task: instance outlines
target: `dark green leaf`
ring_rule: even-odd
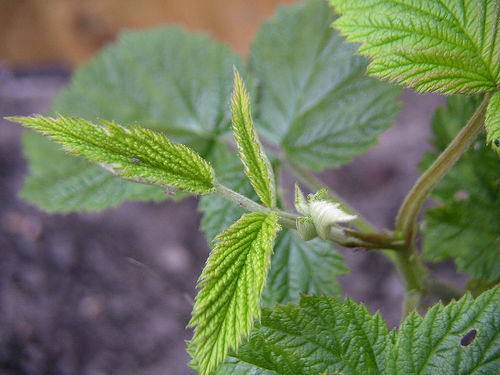
[[[270,308],[276,303],[298,303],[300,294],[325,294],[340,300],[342,299],[342,290],[336,278],[349,272],[344,265],[344,259],[330,243],[316,239],[305,243],[295,231],[286,230],[278,235],[266,286],[263,293],[263,305]]]
[[[389,348],[390,340],[387,325],[379,315],[372,316],[364,306],[360,306],[348,299],[342,304],[327,296],[304,296],[299,305],[276,306],[273,310],[263,309],[261,324],[255,327],[246,343],[217,371],[217,375],[234,374],[262,374],[297,375],[306,374],[310,375],[327,374],[385,374],[386,353]]]
[[[423,318],[415,312],[408,316],[402,324],[397,335],[392,351],[388,357],[387,374],[434,374],[438,375],[451,374],[458,374],[462,375],[471,374],[496,374],[500,368],[500,287],[497,287],[484,293],[475,300],[469,295],[444,307],[440,304],[433,307]],[[476,329],[476,337],[463,338]]]
[[[338,32],[329,28],[335,17],[324,1],[313,1],[280,10],[272,20],[263,24],[251,49],[251,64],[261,85],[260,112],[256,123],[260,134],[268,141],[283,148],[289,158],[298,164],[309,169],[319,170],[344,164],[376,142],[376,136],[392,125],[399,108],[396,100],[400,93],[399,89],[364,75],[368,64],[364,58],[355,55],[356,47],[351,44],[346,44]]]

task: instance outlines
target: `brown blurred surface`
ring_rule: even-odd
[[[0,61],[5,60],[9,65],[20,67],[56,63],[74,66],[90,58],[106,43],[114,39],[121,30],[144,28],[168,24],[179,24],[190,30],[206,31],[216,39],[226,42],[239,52],[246,55],[250,41],[262,20],[272,15],[279,4],[294,2],[290,0],[1,0],[0,5]]]

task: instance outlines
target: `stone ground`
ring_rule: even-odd
[[[68,82],[68,73],[57,69],[13,73],[4,67],[0,74],[0,375],[70,375],[137,374],[142,375],[193,374],[186,366],[188,359],[183,342],[191,336],[184,328],[188,321],[195,293],[195,285],[208,253],[203,234],[199,232],[200,215],[197,211],[195,199],[157,204],[127,203],[117,209],[96,213],[61,215],[47,215],[17,198],[27,167],[22,155],[21,138],[22,129],[3,120],[3,116],[42,113],[49,108],[51,100]],[[390,228],[401,201],[418,176],[416,164],[428,149],[429,123],[435,106],[444,102],[440,97],[406,92],[403,96],[405,106],[395,126],[379,138],[381,143],[343,169],[323,174],[322,178],[350,203],[380,228]],[[371,311],[380,311],[391,327],[398,325],[402,290],[392,266],[379,253],[343,251],[352,273],[340,279],[346,293],[357,301],[365,303]],[[450,263],[434,268],[446,279],[462,285],[465,280],[456,275]]]

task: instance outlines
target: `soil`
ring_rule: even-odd
[[[68,82],[68,73],[57,69],[14,73],[3,67],[0,75],[0,375],[70,375],[132,374],[149,375],[194,373],[185,365],[189,361],[184,342],[192,334],[185,329],[192,308],[196,282],[209,252],[203,234],[199,231],[200,217],[195,199],[157,204],[127,203],[117,209],[94,213],[62,215],[48,215],[17,198],[27,170],[21,147],[21,128],[3,120],[3,116],[42,113],[49,108],[51,100]],[[391,228],[399,204],[418,176],[416,164],[428,149],[429,125],[434,108],[444,101],[439,97],[408,92],[403,95],[405,105],[395,127],[380,137],[380,143],[348,166],[321,176],[324,180],[379,228]],[[400,303],[403,292],[393,268],[380,253],[343,249],[351,274],[340,279],[347,295],[367,305],[372,312],[379,310],[392,328],[399,323]],[[446,263],[435,268],[442,277],[462,286],[466,279],[455,274],[452,264]]]

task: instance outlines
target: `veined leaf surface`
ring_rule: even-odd
[[[500,2],[495,0],[330,0],[336,11],[342,15],[333,25],[347,35],[349,41],[362,43],[358,52],[373,59],[368,70],[370,74],[380,78],[399,82],[420,92],[441,92],[447,94],[471,94],[496,90],[500,82]]]
[[[102,121],[102,127],[82,119],[59,116],[55,118],[36,116],[11,118],[10,120],[19,122],[61,144],[67,152],[83,157],[95,163],[115,175],[138,182],[159,185],[163,187],[203,194],[214,191],[214,176],[210,164],[200,157],[196,152],[185,146],[171,142],[162,134],[141,127],[127,128],[111,122]]]
[[[485,127],[487,131],[487,140],[498,153],[500,153],[500,90],[491,97],[490,102],[487,109],[485,123]]]
[[[249,333],[255,319],[260,317],[260,298],[265,282],[272,252],[273,241],[279,228],[277,214],[272,211],[269,215],[258,213],[245,214],[233,225],[217,237],[217,243],[210,255],[201,276],[199,285],[201,289],[196,298],[192,319],[189,325],[196,327],[191,344],[195,349],[195,358],[198,362],[201,374],[208,375],[224,360],[229,350],[237,348],[242,339]]]
[[[243,80],[236,69],[234,71],[234,86],[231,104],[234,136],[238,145],[239,155],[244,165],[245,172],[257,193],[264,204],[271,208],[275,207],[276,203],[274,175],[270,162],[265,154],[256,132],[251,115],[250,99]]]
[[[340,166],[348,162],[356,155],[361,154],[376,142],[376,137],[391,126],[399,110],[397,100],[401,89],[365,75],[368,60],[356,54],[356,46],[344,42],[344,38],[328,26],[335,20],[335,16],[324,0],[312,0],[305,3],[283,8],[270,20],[263,24],[251,48],[251,65],[260,84],[259,110],[255,119],[257,129],[265,140],[284,149],[287,157],[304,168],[318,170]]]
[[[218,135],[230,129],[231,117],[228,101],[231,93],[232,70],[235,65],[241,73],[245,71],[242,59],[225,46],[201,34],[189,33],[177,28],[169,28],[123,33],[117,42],[105,48],[100,54],[77,70],[70,85],[55,100],[51,113],[80,117],[93,121],[100,119],[112,120],[124,125],[140,124],[145,127],[164,132],[171,140],[187,145],[205,157],[209,157]],[[48,211],[57,212],[68,212],[82,210],[97,210],[116,206],[126,200],[157,200],[168,198],[159,188],[141,185],[112,176],[96,166],[68,156],[58,150],[57,145],[52,145],[32,134],[26,134],[25,149],[31,173],[26,179],[22,197]],[[46,152],[39,152],[42,147]],[[43,190],[36,188],[43,185]]]

